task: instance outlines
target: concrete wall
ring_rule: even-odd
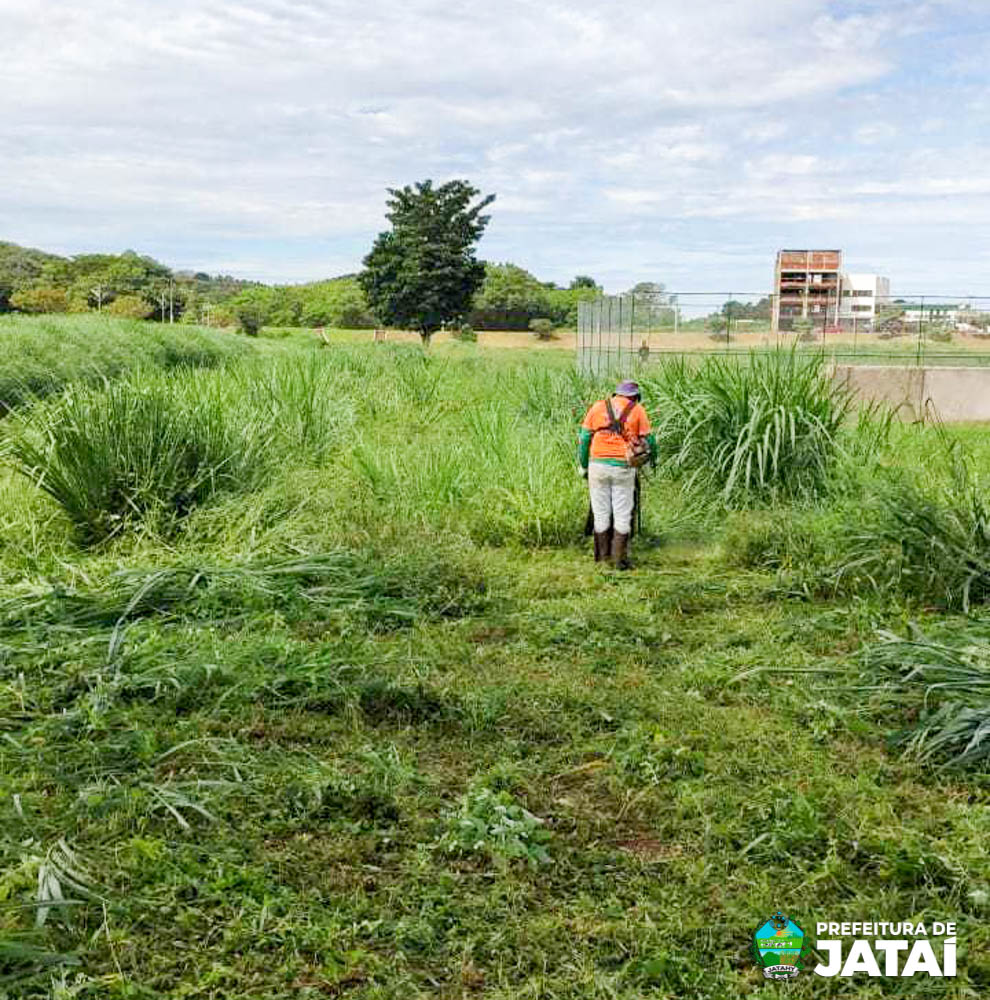
[[[879,401],[892,406],[903,420],[939,419],[945,422],[990,421],[990,368],[954,367],[936,368],[839,365],[834,368],[834,378],[851,389],[858,400],[865,401]]]

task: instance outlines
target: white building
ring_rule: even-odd
[[[890,302],[890,283],[888,278],[873,273],[842,273],[840,286],[839,325],[845,329],[854,329],[870,330],[873,326],[880,308]]]

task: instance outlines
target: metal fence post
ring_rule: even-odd
[[[917,364],[920,368],[923,364],[924,344],[925,300],[925,297],[921,295],[921,301],[919,317],[918,330],[917,360]]]

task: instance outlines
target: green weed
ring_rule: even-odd
[[[462,798],[459,809],[448,817],[446,830],[436,845],[442,852],[456,856],[478,856],[506,861],[522,861],[534,868],[551,862],[546,846],[552,837],[542,820],[517,803],[508,791],[496,791],[481,785],[469,789]]]
[[[970,464],[959,450],[951,446],[938,464],[923,477],[913,473],[896,472],[878,483],[861,530],[855,532],[850,557],[837,565],[838,576],[848,574],[873,579],[878,586],[894,586],[903,592],[947,608],[968,611],[972,605],[985,603],[990,597],[990,508],[984,484],[974,475]]]

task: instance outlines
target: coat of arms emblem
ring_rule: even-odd
[[[784,980],[796,978],[800,970],[800,960],[804,944],[804,932],[795,922],[779,911],[758,927],[753,936],[753,950],[765,977],[772,980]]]

